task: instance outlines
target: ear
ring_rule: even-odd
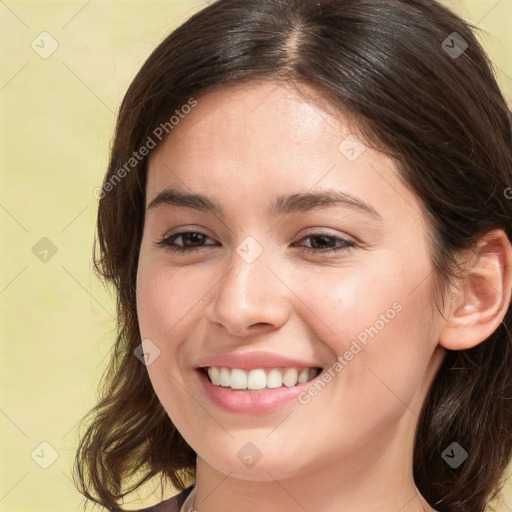
[[[439,336],[439,344],[443,347],[450,350],[462,350],[472,348],[487,339],[498,327],[505,316],[510,305],[512,292],[512,245],[503,230],[493,230],[480,239],[472,251],[464,273],[456,288],[452,288],[451,299],[449,310]]]

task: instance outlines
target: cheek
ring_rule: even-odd
[[[206,286],[200,277],[201,273],[196,270],[167,266],[159,261],[152,261],[141,254],[137,276],[137,308],[139,324],[142,337],[159,339],[163,342],[168,335],[179,326],[187,324],[187,320],[197,312],[201,299],[204,295]]]
[[[181,373],[186,366],[182,363],[183,347],[195,322],[194,315],[198,310],[193,307],[204,294],[198,280],[185,270],[168,267],[156,258],[148,257],[145,252],[141,251],[137,276],[137,310],[141,339],[150,339],[160,350],[159,356],[146,368],[155,393],[169,416],[181,432],[193,431],[193,417],[189,417],[190,411],[186,406],[190,398],[182,383]]]
[[[338,355],[348,348],[347,343],[356,338],[363,344],[370,339],[392,329],[393,324],[398,325],[409,315],[414,316],[416,322],[418,312],[420,317],[424,315],[423,301],[419,308],[415,308],[415,302],[422,299],[423,290],[414,295],[409,293],[419,283],[414,277],[403,272],[401,263],[397,259],[397,255],[383,252],[378,258],[372,256],[371,264],[363,262],[356,265],[337,268],[324,268],[308,274],[305,279],[303,274],[295,276],[294,288],[300,291],[300,296],[304,303],[303,312],[310,311],[308,315],[310,319],[317,317],[315,324],[319,326],[317,337],[335,348]],[[408,312],[404,313],[406,303]],[[393,268],[393,260],[397,262]]]
[[[375,258],[372,265],[350,268],[337,269],[329,274],[325,272],[309,277],[302,285],[302,295],[307,298],[307,304],[313,313],[309,313],[310,326],[316,325],[315,336],[329,347],[338,357],[338,363],[333,370],[337,387],[340,393],[354,404],[354,415],[360,407],[381,408],[386,401],[391,408],[394,404],[403,409],[402,401],[410,403],[420,385],[434,346],[429,322],[431,317],[430,291],[431,279],[425,279],[430,271],[427,260],[415,255],[415,265],[404,270],[405,261],[396,254],[383,254],[378,263]]]

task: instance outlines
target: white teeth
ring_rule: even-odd
[[[283,384],[289,387],[293,386],[297,384],[298,376],[298,371],[294,368],[288,368],[283,376]]]
[[[230,375],[230,371],[226,368],[221,368],[220,373],[220,385],[223,386],[227,386],[229,387],[231,382]]]
[[[317,375],[317,368],[304,368],[300,370],[296,368],[282,368],[245,370],[241,369],[221,367],[209,367],[207,370],[210,379],[214,385],[226,387],[237,390],[259,390],[267,388],[279,388],[284,386],[290,387],[307,382]]]
[[[257,369],[249,372],[247,380],[247,388],[253,390],[257,390],[265,388],[267,384],[267,381],[265,373],[263,369]]]
[[[221,375],[219,369],[216,367],[212,367],[208,369],[208,374],[213,384],[217,385],[221,385]]]
[[[277,369],[272,369],[267,376],[266,381],[266,387],[269,388],[277,388],[282,387],[282,376],[281,372]]]
[[[247,383],[248,379],[247,375],[243,370],[239,369],[231,369],[231,378],[230,387],[234,389],[247,389]]]
[[[308,381],[309,377],[309,370],[307,369],[303,369],[299,375],[298,380],[299,383],[304,383]]]

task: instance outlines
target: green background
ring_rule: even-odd
[[[70,471],[77,444],[77,423],[95,403],[96,389],[115,337],[114,300],[93,275],[91,260],[97,202],[92,191],[100,185],[106,168],[117,108],[130,82],[151,51],[168,32],[205,4],[199,1],[86,1],[0,1],[0,152],[1,156],[0,207],[1,250],[0,301],[2,353],[0,372],[0,511],[79,511],[83,500],[72,484]],[[484,30],[480,38],[496,66],[498,77],[509,102],[512,95],[512,0],[473,0],[450,3],[463,17]],[[151,492],[159,486],[154,481],[133,498],[131,509],[161,500]],[[499,511],[512,511],[512,486],[509,478]],[[51,48],[52,37],[58,44],[57,50],[45,59],[40,55]],[[40,466],[51,462],[52,449],[58,458],[45,469]]]

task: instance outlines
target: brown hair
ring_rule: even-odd
[[[131,84],[120,107],[106,185],[153,134],[155,129],[185,103],[223,85],[247,80],[277,80],[312,86],[331,106],[355,119],[367,143],[395,158],[401,179],[420,199],[431,227],[429,250],[440,294],[458,273],[455,253],[471,249],[482,235],[495,228],[503,229],[512,241],[512,213],[506,192],[512,183],[512,141],[511,114],[497,84],[490,61],[473,34],[474,28],[434,0],[219,0],[202,9],[171,33],[151,54]],[[134,356],[134,350],[141,342],[136,312],[135,289],[138,256],[144,222],[147,157],[141,159],[101,196],[98,215],[95,267],[101,276],[116,287],[119,330],[112,358],[102,380],[100,401],[85,417],[93,419],[79,442],[74,469],[81,494],[100,505],[116,508],[118,500],[158,474],[182,491],[186,478],[195,478],[195,451],[183,440],[157,398],[144,365]],[[431,387],[419,419],[414,448],[414,479],[421,494],[440,512],[481,512],[502,487],[501,477],[512,453],[512,310],[510,303],[504,320],[489,338],[470,350],[448,351]],[[458,469],[452,469],[440,455],[455,440],[470,456]],[[124,489],[125,479],[133,477],[141,469],[144,475],[129,489]]]

